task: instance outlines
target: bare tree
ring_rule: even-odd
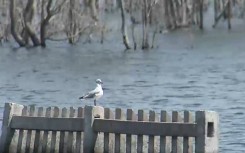
[[[97,2],[97,0],[89,0],[89,4],[91,13],[91,17],[95,20],[98,21],[97,6],[96,8]]]
[[[146,0],[143,1],[142,17],[142,23],[143,21],[142,26],[143,33],[142,44],[142,49],[147,49],[149,48],[148,35],[149,37],[148,30],[148,18],[149,20],[148,15],[148,6],[149,8],[148,4],[148,1]]]
[[[233,0],[233,5],[231,0],[229,0],[223,1],[219,0],[215,0],[215,17],[214,15],[215,21],[213,25],[213,27],[214,29],[222,17],[225,19],[227,19],[228,27],[228,29],[231,29],[231,23],[232,9],[232,5],[233,7],[236,3]]]
[[[131,24],[131,35],[133,43],[133,48],[137,49],[136,31],[142,30],[141,49],[148,49],[153,46],[157,33],[162,31],[164,27],[167,29],[173,30],[178,28],[195,25],[203,29],[203,20],[205,11],[207,8],[209,0],[108,0],[104,1],[94,0],[59,0],[27,0],[23,1],[9,0],[0,0],[2,6],[0,10],[0,40],[4,39],[10,32],[16,42],[21,46],[27,46],[31,45],[36,46],[46,46],[46,40],[68,40],[69,43],[74,44],[84,36],[89,38],[89,43],[96,36],[101,38],[101,43],[103,42],[105,34],[108,31],[101,13],[104,17],[104,12],[109,10],[117,5],[120,9],[122,25],[121,26],[122,39],[126,49],[130,49],[131,47],[127,31],[128,26],[126,18],[126,13],[129,13]],[[228,28],[231,28],[231,17],[235,16],[232,9],[238,5],[238,8],[241,9],[241,14],[244,12],[245,4],[244,0],[215,0],[215,19],[214,28],[222,17],[227,20]],[[149,39],[152,34],[152,40],[151,45]],[[7,9],[4,7],[10,5]],[[4,23],[2,16],[5,18]],[[104,7],[104,3],[108,5]]]
[[[144,0],[143,4],[142,13],[142,23],[143,21],[142,26],[143,33],[142,44],[142,49],[148,49],[150,48],[149,41],[149,29],[150,19],[152,12],[153,8],[154,8],[158,1],[156,0]],[[155,35],[154,33],[153,40],[154,42],[155,36]]]
[[[60,3],[56,5],[56,7],[51,8],[51,6],[53,2],[53,0],[48,0],[48,3],[46,5],[46,12],[44,12],[44,7],[45,5],[43,0],[42,5],[42,13],[40,29],[40,34],[41,46],[45,47],[46,45],[45,41],[46,39],[46,28],[49,23],[50,19],[55,15],[60,12],[66,2],[66,0],[61,1]],[[45,17],[44,14],[47,14]]]
[[[76,43],[75,42],[75,37],[70,37],[73,36],[75,35],[77,30],[76,26],[75,15],[73,11],[74,8],[75,10],[75,0],[70,0],[69,13],[69,31],[68,36],[70,36],[68,39],[70,44]]]
[[[28,42],[28,38],[30,37],[32,41],[34,46],[39,46],[40,44],[40,42],[35,32],[35,31],[32,26],[32,20],[34,15],[35,9],[35,1],[33,0],[28,0],[28,1],[23,13],[25,26],[24,32],[24,36],[23,37],[27,46]]]
[[[131,48],[129,44],[129,40],[128,39],[126,26],[125,19],[125,11],[124,2],[123,0],[119,0],[121,13],[122,24],[121,29],[123,40],[124,46],[125,44],[126,49],[130,49]]]
[[[199,28],[202,29],[203,29],[203,6],[204,8],[203,4],[203,0],[199,0],[198,3],[199,1],[199,11],[200,19],[199,17],[200,21],[199,20],[200,24],[199,22]]]
[[[16,30],[16,25],[17,17],[15,12],[16,8],[16,5],[15,0],[10,0],[9,11],[10,9],[10,13],[11,29],[11,33],[16,42],[21,46],[25,46],[26,44],[26,43],[19,33]]]

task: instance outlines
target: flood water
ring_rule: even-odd
[[[158,48],[150,51],[123,51],[124,46],[117,42],[121,41],[120,35],[108,37],[103,45],[98,43],[88,44],[81,43],[74,46],[67,45],[67,43],[49,43],[47,49],[37,48],[24,49],[26,48],[15,49],[10,45],[6,44],[0,47],[0,105],[2,113],[5,102],[15,102],[26,105],[30,104],[34,104],[38,106],[73,106],[75,107],[93,104],[92,101],[79,102],[78,98],[83,93],[95,87],[95,79],[100,78],[104,81],[104,95],[98,102],[99,105],[111,108],[127,108],[151,110],[168,110],[169,112],[175,110],[189,110],[193,111],[202,110],[213,110],[218,112],[220,116],[220,152],[233,153],[241,153],[245,152],[245,116],[244,112],[245,108],[245,30],[241,27],[237,27],[236,30],[228,31],[224,28],[213,30],[207,30],[203,32],[186,30],[171,33],[158,37]]]

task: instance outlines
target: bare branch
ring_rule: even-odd
[[[49,34],[49,36],[47,36],[47,39],[53,41],[62,41],[67,40],[71,38],[75,38],[76,37],[82,33],[86,30],[90,28],[90,25],[89,25],[85,27],[79,31],[75,34],[67,37],[65,38],[52,38],[51,36],[56,33],[59,33],[57,32]]]
[[[149,17],[151,12],[154,7],[158,2],[158,0],[155,0],[150,4],[149,9],[147,13],[147,17]]]

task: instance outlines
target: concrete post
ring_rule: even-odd
[[[195,152],[198,153],[218,153],[219,130],[218,128],[219,122],[219,118],[217,113],[212,111],[197,111],[196,114],[197,132],[198,136],[196,138]]]
[[[10,126],[11,120],[13,115],[21,115],[22,111],[22,110],[24,107],[25,106],[13,103],[5,103],[3,119],[2,128],[2,132],[0,142],[0,153],[5,153],[9,152],[9,147],[11,143],[11,141],[14,135],[15,130],[11,129]]]
[[[93,124],[94,118],[104,118],[104,108],[99,106],[85,106],[84,111],[84,123],[85,121],[84,128],[84,141],[83,152],[86,153],[92,153],[96,152],[97,153],[100,151],[104,152],[103,151],[103,148],[100,147],[103,147],[103,140],[101,141],[102,135],[97,132],[93,131]],[[96,143],[96,147],[95,145]]]

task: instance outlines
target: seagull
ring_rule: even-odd
[[[94,104],[96,107],[96,102],[99,98],[103,96],[103,91],[102,87],[103,81],[102,83],[101,79],[97,79],[96,82],[97,85],[95,89],[89,92],[83,96],[78,98],[81,100],[84,99],[94,99]]]

